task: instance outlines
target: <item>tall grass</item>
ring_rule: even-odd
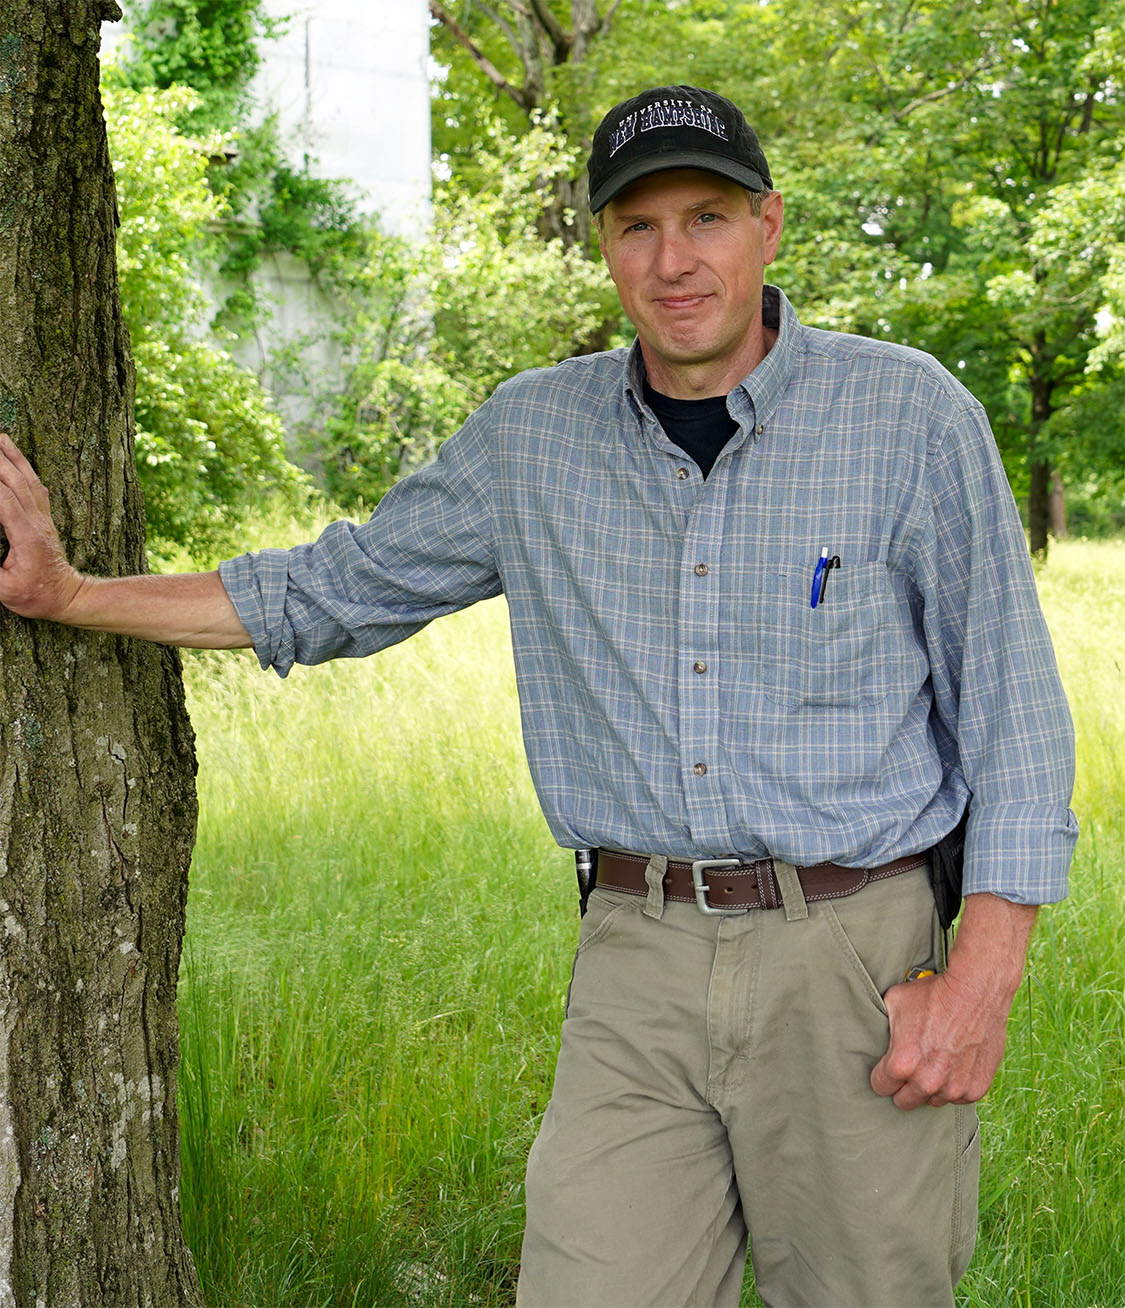
[[[554,847],[538,812],[522,756],[503,601],[437,623],[408,644],[364,662],[296,670],[283,684],[247,656],[203,655],[189,660],[189,691],[199,738],[202,820],[189,903],[189,935],[181,989],[184,1057],[181,1080],[185,1222],[211,1308],[320,1308],[511,1304],[519,1249],[523,1161],[546,1101],[576,927],[571,857]],[[984,1109],[987,1131],[981,1244],[962,1289],[965,1304],[1118,1308],[1125,1303],[1125,1257],[1119,1252],[1125,1139],[1123,1071],[1125,904],[1119,873],[1125,854],[1120,771],[1125,735],[1120,649],[1125,648],[1125,601],[1106,584],[1125,570],[1125,545],[1059,545],[1041,581],[1080,735],[1078,807],[1083,827],[1070,901],[1045,913],[1012,1025],[1009,1056]]]
[[[548,1094],[573,912],[567,857],[552,845],[535,804],[521,750],[502,605],[490,605],[447,621],[376,660],[295,671],[286,684],[262,674],[251,659],[200,658],[191,672],[193,712],[199,727],[204,813],[193,877],[183,991],[185,1215],[210,1302],[221,1308],[509,1301],[520,1230],[522,1161]]]
[[[984,1308],[1019,1305],[1023,1308],[1121,1308],[1125,1301],[1125,989],[1125,789],[1121,766],[1125,759],[1125,591],[1115,583],[1125,568],[1125,542],[1058,544],[1038,580],[1076,725],[1078,764],[1074,805],[1083,826],[1073,868],[1070,900],[1044,912],[1030,951],[1028,977],[1013,1013],[1007,1057],[982,1113],[986,1127],[981,1241],[966,1282],[967,1303]]]

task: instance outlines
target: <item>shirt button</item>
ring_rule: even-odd
[[[700,577],[708,576],[709,571],[709,566],[705,563],[698,563],[694,569],[695,574]]]
[[[707,764],[700,762],[693,766],[693,771],[695,775],[701,777],[707,774],[708,769]]]
[[[764,432],[764,425],[757,425],[755,430],[757,435],[761,436]]]
[[[689,478],[690,474],[687,468],[681,467],[676,470],[676,477],[680,480],[685,480]]]
[[[697,674],[703,674],[707,672],[708,664],[701,660],[695,662],[693,665],[693,671]]]

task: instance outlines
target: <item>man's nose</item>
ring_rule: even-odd
[[[662,233],[657,256],[657,271],[663,280],[671,282],[677,280],[694,269],[697,261],[689,236],[681,232],[676,231]]]

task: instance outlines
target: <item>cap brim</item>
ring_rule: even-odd
[[[590,196],[590,210],[595,214],[605,207],[621,190],[639,179],[659,172],[682,168],[692,168],[715,173],[735,182],[750,191],[764,191],[771,185],[754,169],[735,161],[704,151],[672,150],[645,156],[624,167]]]

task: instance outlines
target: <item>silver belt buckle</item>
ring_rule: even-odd
[[[711,905],[708,901],[708,887],[704,879],[704,874],[707,869],[718,869],[738,867],[742,865],[742,860],[737,858],[719,858],[717,859],[702,859],[691,862],[692,878],[697,905],[702,913],[709,915],[740,915],[749,912],[749,908],[744,907],[726,908]]]

